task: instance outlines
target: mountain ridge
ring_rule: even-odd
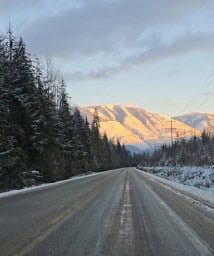
[[[199,129],[201,131],[205,130],[207,132],[214,134],[214,113],[207,113],[195,112],[191,112],[193,113],[188,113],[183,115],[174,117],[175,119],[185,123],[191,126],[191,127]]]
[[[132,145],[141,149],[151,147],[155,147],[157,144],[168,143],[171,141],[171,118],[165,115],[151,112],[142,108],[138,107],[134,107],[121,105],[116,105],[106,104],[104,105],[93,106],[85,107],[80,107],[79,109],[82,115],[87,117],[90,123],[92,120],[95,107],[98,110],[100,118],[101,134],[106,133],[108,137],[114,141],[118,140],[119,138],[120,142],[126,145]],[[194,135],[200,135],[200,131],[186,124],[175,119],[173,119],[173,135],[174,139],[179,139],[185,137],[190,137]]]

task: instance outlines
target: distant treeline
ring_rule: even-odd
[[[205,130],[199,138],[195,136],[190,139],[183,139],[179,141],[175,141],[172,145],[164,145],[159,149],[155,150],[152,154],[145,153],[141,155],[135,156],[136,160],[135,161],[142,166],[177,166],[175,165],[184,166],[209,166],[214,165],[214,135],[208,134]]]
[[[51,182],[68,178],[74,175],[92,171],[102,171],[131,165],[132,157],[122,144],[118,141],[116,145],[108,139],[106,135],[101,136],[99,130],[99,115],[95,109],[93,121],[91,125],[81,115],[78,108],[72,109],[68,102],[65,83],[62,76],[54,70],[53,66],[49,60],[44,65],[37,58],[33,59],[27,51],[25,44],[22,39],[17,40],[10,29],[6,35],[0,36],[0,191],[21,187],[39,182]]]

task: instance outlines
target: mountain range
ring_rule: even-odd
[[[189,113],[191,114],[186,114],[181,116],[173,117],[177,120],[187,124],[192,127],[198,129],[202,131],[205,130],[210,133],[213,134],[214,134],[214,113]]]
[[[132,107],[117,105],[102,105],[98,106],[81,107],[79,108],[82,115],[87,117],[90,123],[92,121],[95,108],[98,110],[100,121],[100,126],[101,134],[106,133],[109,138],[116,142],[117,138],[122,143],[133,149],[133,147],[138,149],[152,148],[163,143],[169,143],[171,140],[171,132],[172,130],[173,139],[180,139],[186,137],[190,137],[194,135],[200,136],[201,132],[204,128],[208,129],[212,131],[213,129],[214,114],[201,114],[197,113],[176,117],[172,119],[169,117],[161,114],[153,113],[141,108]]]

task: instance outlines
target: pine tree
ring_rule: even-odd
[[[92,134],[90,129],[90,125],[88,121],[87,116],[84,123],[85,131],[82,140],[83,140],[84,150],[84,154],[86,162],[85,169],[85,171],[89,171],[92,170],[93,166],[93,162],[92,147]]]
[[[61,82],[61,91],[59,109],[60,129],[61,130],[60,135],[60,140],[61,154],[64,160],[65,176],[68,177],[74,175],[74,171],[72,169],[72,164],[74,160],[75,150],[75,140],[74,135],[73,118],[69,104],[67,99],[67,95],[65,89],[65,84],[63,79]]]
[[[5,41],[1,39],[0,48],[0,115],[0,179],[5,184],[1,184],[0,189],[19,188],[23,186],[21,174],[26,168],[24,164],[25,155],[22,149],[18,144],[18,141],[16,135],[20,133],[21,129],[14,121],[14,110],[11,106],[11,103],[14,99],[13,88],[13,84],[15,77],[15,72],[13,59],[14,51],[14,45],[15,39],[12,35],[11,29],[9,30],[7,39]]]
[[[44,117],[44,122],[42,122],[42,127],[43,133],[45,137],[43,141],[43,152],[40,159],[41,161],[41,165],[45,179],[45,180],[50,181],[55,181],[63,178],[63,171],[60,164],[60,144],[61,124],[57,109],[53,98],[50,93],[45,90],[45,96],[42,100],[41,107]]]
[[[100,126],[99,113],[97,109],[96,107],[93,116],[93,120],[91,125],[92,143],[92,149],[94,161],[94,165],[97,170],[101,170],[102,166],[101,165],[101,139],[99,130]]]
[[[111,150],[108,138],[106,134],[105,133],[102,139],[102,143],[101,158],[102,169],[105,170],[107,170],[112,167],[111,164],[111,159],[112,155],[111,154]]]

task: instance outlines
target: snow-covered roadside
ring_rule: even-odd
[[[146,167],[140,168],[149,173],[151,173],[165,179],[186,185],[191,186],[205,190],[214,192],[214,166],[206,167],[193,167],[187,166],[181,167],[175,166],[177,167]]]
[[[44,188],[56,186],[67,183],[71,181],[82,179],[94,176],[100,175],[104,173],[106,173],[106,170],[105,172],[93,173],[85,174],[71,177],[70,179],[59,181],[52,183],[47,183],[40,185],[36,186],[28,187],[18,190],[13,190],[6,192],[4,192],[0,193],[0,198],[2,198],[9,197],[14,195],[21,194],[33,191],[42,189]]]
[[[185,193],[185,195],[190,195],[197,199],[201,201],[204,201],[210,204],[214,205],[214,193],[210,191],[202,190],[195,187],[185,185],[172,181],[162,178],[150,173],[135,168],[135,170],[142,174],[142,171],[144,175],[157,182],[163,185],[165,185],[165,187],[172,190],[176,192],[176,190],[182,193],[182,194]],[[191,200],[190,197],[189,199]]]

